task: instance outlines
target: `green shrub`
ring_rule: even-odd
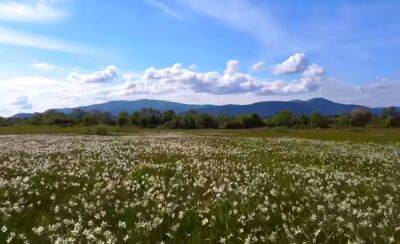
[[[109,135],[110,133],[110,132],[107,126],[102,125],[98,125],[96,126],[90,127],[87,129],[87,133],[89,134],[96,135]]]
[[[242,129],[242,126],[240,122],[238,121],[232,121],[225,123],[224,126],[225,129]]]
[[[385,118],[384,123],[384,127],[388,128],[395,127],[399,126],[400,122],[399,124],[399,118],[393,116],[389,116]]]
[[[364,127],[370,122],[373,117],[372,113],[369,110],[365,108],[360,108],[351,112],[350,117],[350,122],[352,126],[363,127]]]
[[[295,116],[291,111],[287,110],[284,110],[280,112],[273,116],[271,121],[274,127],[275,126],[283,126],[290,127],[294,125],[295,121]]]
[[[313,128],[328,128],[329,126],[329,120],[324,116],[318,113],[315,112],[311,114],[310,119],[310,123]]]

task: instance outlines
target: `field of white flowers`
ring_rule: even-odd
[[[283,138],[268,139],[162,133],[131,136],[0,136],[0,243],[124,243],[321,243],[400,243],[400,144],[353,143]]]

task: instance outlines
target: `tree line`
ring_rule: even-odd
[[[378,116],[373,115],[369,110],[361,108],[355,110],[350,113],[336,116],[325,116],[317,112],[312,113],[310,116],[302,115],[296,115],[292,112],[288,110],[282,111],[273,116],[266,118],[262,118],[257,114],[248,114],[236,116],[221,115],[215,116],[206,113],[202,113],[192,110],[184,113],[178,114],[171,110],[165,111],[160,111],[152,109],[144,109],[132,113],[122,112],[117,116],[113,116],[109,113],[96,111],[91,112],[87,112],[77,109],[67,114],[54,110],[50,110],[43,113],[36,113],[30,118],[19,119],[17,118],[0,118],[0,126],[20,124],[72,126],[79,125],[84,126],[107,125],[113,125],[122,127],[127,126],[134,126],[140,128],[159,128],[182,129],[215,129],[219,128],[228,129],[242,129],[262,127],[272,127],[307,128],[343,128],[352,126],[361,127],[369,126],[386,128],[393,127],[400,127],[400,113],[397,108],[393,107],[382,109],[382,113]]]

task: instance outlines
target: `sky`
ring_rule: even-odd
[[[261,101],[307,99],[322,97],[337,102],[359,104],[376,107],[381,106],[400,105],[400,0],[375,1],[359,0],[348,1],[252,0],[138,0],[103,1],[85,0],[0,0],[0,116],[8,116],[22,112],[40,112],[52,108],[74,107],[115,100],[157,99],[196,104],[246,104]]]

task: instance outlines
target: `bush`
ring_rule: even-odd
[[[229,121],[231,122],[227,122],[224,126],[225,129],[242,129],[242,126],[240,122],[238,121]]]
[[[167,126],[172,129],[183,129],[184,127],[184,125],[182,121],[178,118],[173,118],[171,121],[167,122]]]
[[[283,126],[290,127],[294,125],[295,121],[295,116],[292,112],[288,110],[284,110],[275,115],[271,120],[273,126]]]
[[[98,125],[96,126],[90,127],[87,129],[87,133],[93,135],[109,135],[110,133],[110,132],[107,126],[102,125]]]
[[[259,116],[260,115],[254,114],[250,114],[252,115],[244,115],[240,117],[240,123],[243,128],[254,128],[261,127],[265,125],[263,121]]]
[[[313,128],[328,128],[329,126],[329,120],[324,116],[318,113],[312,113],[311,117],[310,118],[310,123]]]
[[[121,127],[128,125],[130,120],[129,119],[129,114],[126,112],[121,112],[118,117],[117,122],[117,124]]]
[[[359,127],[363,127],[367,125],[373,117],[371,112],[370,111],[366,109],[361,108],[353,111],[350,115],[350,121],[351,125]]]
[[[399,118],[392,116],[388,116],[384,121],[384,127],[388,128],[395,127],[399,126],[400,125],[399,120]]]
[[[92,126],[97,124],[97,123],[93,115],[94,114],[89,113],[85,113],[87,114],[84,114],[81,120],[82,120],[82,124],[85,126]]]
[[[345,128],[350,126],[350,115],[346,114],[344,115],[343,115],[333,118],[333,127],[336,128]]]

